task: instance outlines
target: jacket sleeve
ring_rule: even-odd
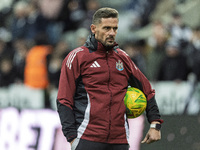
[[[159,118],[161,118],[159,111],[159,109],[156,102],[155,97],[155,92],[154,88],[153,90],[149,81],[139,69],[130,58],[131,57],[128,57],[129,63],[129,67],[131,67],[131,74],[129,80],[129,82],[130,86],[135,87],[141,90],[145,95],[147,99],[147,103],[146,114],[149,124],[150,123],[153,121],[160,121],[158,122],[163,123],[163,120]]]
[[[77,56],[77,52],[75,51],[73,51],[69,53],[69,54],[64,60],[62,64],[61,72],[60,77],[58,90],[57,101],[57,108],[61,123],[62,127],[63,134],[64,134],[68,141],[69,142],[70,142],[75,138],[77,137],[77,132],[73,110],[74,101],[73,98],[75,93],[76,87],[76,79],[79,77],[80,73],[80,68],[78,62]]]

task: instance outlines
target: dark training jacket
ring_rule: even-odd
[[[128,124],[126,116],[126,109],[123,101],[128,85],[138,88],[143,91],[147,98],[147,103],[146,114],[149,122],[156,121],[156,120],[162,122],[155,99],[155,93],[146,77],[141,72],[131,60],[129,56],[115,44],[113,47],[108,50],[100,43],[95,40],[94,35],[90,35],[84,46],[77,48],[69,53],[63,62],[61,72],[57,100],[58,111],[61,121],[63,132],[69,142],[75,138],[79,138],[92,141],[107,143],[128,143],[129,130],[128,129]]]

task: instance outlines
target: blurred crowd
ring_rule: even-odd
[[[140,69],[147,77],[150,81],[186,81],[190,73],[195,74],[199,82],[200,79],[200,26],[192,27],[185,24],[180,13],[175,10],[171,15],[171,21],[166,24],[159,20],[151,21],[149,17],[156,7],[159,0],[124,0],[127,2],[116,0],[117,1],[85,0],[4,0],[0,2],[0,87],[6,87],[13,83],[23,84],[35,88],[48,89],[57,88],[59,79],[60,69],[62,61],[69,52],[75,48],[84,44],[87,37],[90,33],[90,26],[93,13],[100,7],[108,6],[117,8],[120,14],[127,14],[127,19],[124,17],[120,18],[123,29],[119,27],[119,36],[123,36],[125,29],[130,34],[146,25],[151,23],[152,34],[147,38],[127,38],[120,42],[121,48],[125,50]]]

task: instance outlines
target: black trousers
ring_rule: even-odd
[[[76,141],[73,142],[77,142],[72,144],[72,150],[127,150],[129,149],[129,145],[127,144],[113,144],[103,143],[90,141],[82,139],[80,139],[79,141],[78,139],[78,142]],[[77,144],[74,148],[74,145],[73,144]]]

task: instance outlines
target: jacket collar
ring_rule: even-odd
[[[99,51],[104,52],[114,50],[119,47],[118,46],[118,45],[115,41],[115,44],[111,47],[108,48],[103,45],[103,44],[99,42],[95,39],[95,35],[93,34],[92,34],[88,36],[87,40],[84,45],[84,46],[88,48],[90,52]]]

